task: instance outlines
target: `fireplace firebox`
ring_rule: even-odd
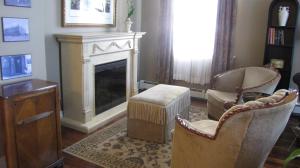
[[[105,111],[110,109],[123,103],[126,102],[126,73],[127,61],[125,60],[119,60],[121,61],[117,61],[104,64],[96,65],[95,68],[95,111],[96,115],[100,114]]]

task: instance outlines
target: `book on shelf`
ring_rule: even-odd
[[[268,35],[268,44],[273,45],[285,45],[284,34],[284,30],[278,30],[274,28],[269,28]]]

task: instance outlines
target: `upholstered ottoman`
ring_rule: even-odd
[[[188,120],[188,116],[190,105],[190,89],[185,87],[175,86],[160,84],[149,89],[141,93],[130,98],[128,102],[128,106],[127,110],[128,116],[127,132],[129,137],[134,138],[163,143],[170,139],[170,131],[174,128],[175,124],[175,116],[179,114]]]

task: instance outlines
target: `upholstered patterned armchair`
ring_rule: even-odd
[[[272,148],[284,129],[289,119],[291,113],[294,108],[297,99],[298,93],[285,90],[279,90],[269,97],[259,99],[255,101],[251,101],[241,105],[234,106],[223,114],[219,121],[209,120],[203,120],[195,122],[190,122],[177,116],[176,121],[175,129],[173,137],[171,167],[174,168],[262,168]]]
[[[224,105],[229,104],[233,104],[237,102],[240,95],[244,92],[260,92],[269,94],[273,93],[281,77],[279,73],[273,69],[261,67],[244,67],[246,68],[241,68],[228,71],[222,74],[217,75],[212,82],[213,84],[213,89],[209,89],[207,92],[207,97],[208,99],[207,104],[208,112],[209,116],[213,118],[218,120],[225,111]]]

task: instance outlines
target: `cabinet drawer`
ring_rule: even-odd
[[[16,114],[15,118],[16,130],[16,140],[18,155],[17,153],[18,163],[19,163],[18,168],[27,168],[31,167],[38,168],[42,168],[52,164],[59,158],[57,148],[58,144],[56,122],[55,92],[46,92],[37,96],[29,97],[23,100],[17,101],[15,103]]]
[[[15,119],[16,125],[21,125],[28,124],[47,117],[54,113],[56,107],[55,106],[55,92],[44,92],[46,93],[36,96],[29,97],[23,100],[15,101],[15,111],[16,109]]]
[[[48,166],[52,164],[59,159],[57,145],[58,147],[58,142],[57,135],[58,137],[56,126],[56,119],[54,113],[46,118],[41,119],[31,123],[22,125],[16,128],[16,138],[18,161],[19,165],[18,168],[43,168]]]

